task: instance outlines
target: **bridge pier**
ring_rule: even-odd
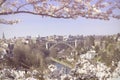
[[[77,47],[77,42],[79,41],[75,40],[75,44],[74,42],[75,46],[76,49]]]
[[[49,44],[50,43],[46,42],[46,47],[47,51],[49,48]]]

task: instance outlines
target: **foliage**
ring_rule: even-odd
[[[17,45],[15,46],[14,51],[14,55],[13,60],[15,64],[15,66],[20,67],[21,66],[27,68],[34,67],[38,68],[38,67],[43,69],[43,66],[45,69],[46,65],[45,59],[46,55],[45,57],[45,52],[42,52],[42,50],[38,50],[41,48],[37,47],[33,48],[33,47],[27,44],[19,44],[19,46]],[[31,45],[33,45],[32,43]]]
[[[57,50],[56,49],[52,49],[50,52],[50,56],[53,57],[57,57]]]

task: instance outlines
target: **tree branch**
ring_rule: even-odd
[[[2,2],[0,2],[0,8],[4,2],[5,3],[6,0],[2,0]]]
[[[45,16],[56,18],[63,18],[68,19],[72,17],[70,17],[58,16],[56,16],[50,15],[46,13],[47,14],[43,13],[45,14],[39,13],[37,13],[29,11],[16,11],[12,12],[8,12],[0,13],[0,15],[6,15],[17,14],[24,13],[36,15]]]

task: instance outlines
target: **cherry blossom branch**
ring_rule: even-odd
[[[79,17],[81,17],[93,19],[108,20],[112,18],[119,19],[120,19],[120,13],[119,13],[120,11],[116,14],[115,12],[116,10],[120,10],[120,5],[119,6],[120,2],[120,1],[116,0],[112,1],[112,0],[109,1],[105,0],[97,0],[95,3],[94,0],[24,0],[22,1],[16,0],[17,2],[6,0],[2,0],[0,3],[0,15],[6,15],[17,14],[24,13],[36,15],[49,17],[56,18],[61,18],[68,19],[70,18],[75,19]],[[5,3],[4,4],[4,5],[1,4]],[[27,10],[25,9],[26,7],[27,9]],[[30,10],[29,8],[30,6]]]

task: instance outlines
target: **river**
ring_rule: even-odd
[[[64,69],[64,73],[67,74],[70,72],[70,68],[67,67],[61,64],[54,62],[53,65],[56,65],[58,70],[60,70]]]

